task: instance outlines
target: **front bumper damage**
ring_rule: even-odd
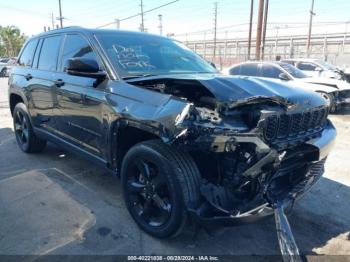
[[[326,158],[333,146],[336,135],[336,130],[329,120],[323,130],[321,135],[305,142],[301,147],[295,148],[294,153],[298,154],[298,150],[305,149],[307,153],[308,162],[310,162],[309,167],[302,180],[282,192],[275,192],[279,186],[278,177],[283,175],[285,162],[290,161],[283,159],[285,153],[278,152],[270,147],[257,137],[252,137],[236,136],[227,140],[223,139],[219,139],[212,141],[211,146],[218,150],[225,150],[229,143],[232,148],[232,141],[235,141],[235,145],[242,143],[251,142],[255,144],[259,153],[269,152],[256,163],[245,171],[245,176],[255,177],[267,171],[266,168],[273,169],[275,173],[272,177],[272,180],[278,180],[267,184],[261,191],[259,197],[261,201],[256,201],[257,205],[241,212],[231,213],[216,206],[214,202],[208,201],[197,208],[189,207],[188,211],[193,220],[205,227],[216,226],[232,226],[253,223],[272,215],[276,207],[277,203],[286,207],[293,205],[294,201],[299,198],[313,186],[320,178],[324,172],[324,166]],[[211,195],[210,188],[201,188],[202,194]],[[211,196],[205,196],[210,200]]]

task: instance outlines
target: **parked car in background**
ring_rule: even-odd
[[[16,58],[1,58],[0,61],[0,77],[5,77],[9,76],[10,72],[12,68],[15,64],[16,62]]]
[[[178,234],[189,219],[205,226],[214,224],[225,226],[253,222],[273,214],[274,208],[290,206],[322,176],[325,162],[335,140],[336,131],[328,117],[326,101],[313,92],[295,88],[267,79],[225,76],[185,46],[168,38],[150,34],[117,30],[102,30],[73,27],[49,31],[29,39],[20,53],[18,64],[13,70],[9,79],[9,99],[17,144],[23,152],[30,153],[42,151],[48,141],[54,142],[99,164],[120,176],[126,207],[139,227],[152,236],[164,238]]]
[[[294,66],[288,63],[275,61],[269,62],[258,61],[254,62],[246,62],[232,66],[224,70],[223,73],[231,75],[242,75],[277,79],[281,82],[288,82],[292,85],[298,87],[311,90],[316,92],[326,99],[330,109],[330,112],[334,112],[342,108],[350,106],[350,84],[341,80],[319,77],[310,77]]]
[[[294,59],[284,59],[280,61],[283,62],[288,63],[292,65],[293,65],[310,77],[323,77],[336,79],[340,80],[344,80],[349,82],[350,76],[349,74],[345,73],[346,72],[342,69],[321,59],[301,58],[298,58]]]

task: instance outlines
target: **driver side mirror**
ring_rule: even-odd
[[[315,70],[315,71],[320,72],[324,70],[320,67],[316,67]]]
[[[291,80],[289,76],[285,73],[281,73],[280,75],[279,73],[279,79],[285,81],[287,81]]]
[[[100,69],[97,61],[93,59],[91,59],[79,57],[80,58],[74,58],[68,59],[65,69],[65,70],[68,74],[77,76],[88,77],[98,79],[102,79],[106,77],[107,75],[105,71],[101,71]]]

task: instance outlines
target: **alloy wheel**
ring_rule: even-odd
[[[132,208],[132,212],[136,215],[137,219],[142,223],[152,227],[158,227],[167,223],[171,215],[172,207],[170,196],[166,182],[157,165],[144,159],[137,158],[131,165],[129,169],[126,189],[130,203]]]
[[[14,127],[16,136],[18,139],[21,145],[24,145],[28,143],[29,139],[29,133],[27,120],[23,113],[21,111],[17,111],[15,115],[15,125]]]

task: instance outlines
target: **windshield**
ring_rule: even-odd
[[[153,36],[151,35],[127,33],[123,34],[120,33],[116,34],[106,34],[96,35],[118,73],[122,78],[126,78],[135,76],[152,75],[176,74],[187,73],[217,73],[216,69],[181,43],[166,38]]]
[[[279,65],[291,75],[295,78],[306,78],[309,77],[300,70],[294,66],[290,64],[286,63],[279,63]]]
[[[322,60],[316,60],[317,63],[323,67],[328,70],[336,70],[337,68],[337,67],[333,65]]]

